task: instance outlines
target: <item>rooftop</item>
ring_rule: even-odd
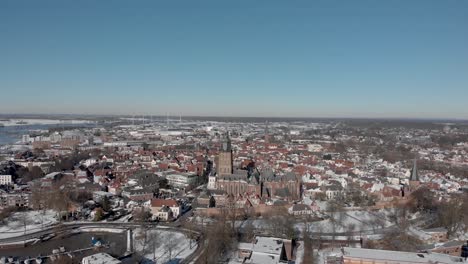
[[[83,258],[82,261],[83,264],[119,264],[122,262],[117,259],[113,257],[106,253],[99,253],[86,257]]]
[[[345,247],[343,250],[343,258],[356,258],[364,260],[388,262],[388,261],[400,263],[445,263],[449,264],[454,263],[463,263],[462,258],[443,254],[431,253],[426,253],[404,252],[383,250],[379,250],[358,248],[354,248]]]

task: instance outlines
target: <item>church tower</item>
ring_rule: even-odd
[[[229,138],[229,133],[227,133],[222,145],[218,158],[217,170],[217,174],[218,176],[229,175],[233,174],[233,154],[230,137]]]
[[[264,133],[264,140],[267,145],[270,141],[269,129],[269,125],[268,121],[266,121]]]
[[[415,157],[413,167],[411,171],[411,174],[409,180],[409,186],[411,191],[413,191],[415,190],[419,187],[420,183],[417,166],[417,160]]]

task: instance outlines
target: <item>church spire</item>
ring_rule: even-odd
[[[417,160],[415,157],[413,167],[411,171],[410,179],[408,180],[413,181],[419,181],[419,177],[417,167]]]

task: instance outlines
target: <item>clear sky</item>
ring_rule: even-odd
[[[71,1],[1,0],[0,5],[0,113],[75,113],[98,114],[164,114],[168,112],[174,115],[313,117],[394,117],[417,118],[468,118],[468,0],[459,0],[315,1],[236,0],[140,1]]]

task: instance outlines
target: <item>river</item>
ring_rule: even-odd
[[[21,140],[23,135],[29,134],[33,131],[38,130],[47,130],[51,128],[84,127],[92,127],[96,124],[85,123],[81,124],[70,124],[64,123],[66,124],[37,124],[29,125],[7,126],[0,126],[0,146],[14,143]]]

